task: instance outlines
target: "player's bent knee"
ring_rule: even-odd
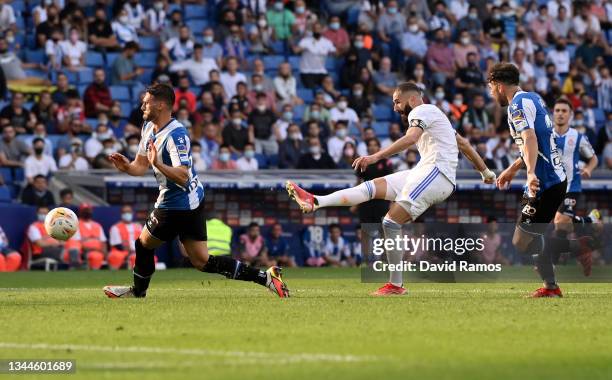
[[[207,264],[209,256],[206,241],[201,241],[187,240],[182,242],[183,245],[192,265],[196,268],[201,268]]]

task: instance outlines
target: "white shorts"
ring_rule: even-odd
[[[430,207],[445,200],[453,193],[455,186],[437,167],[429,165],[399,172],[388,175],[384,177],[387,184],[387,189],[386,200],[395,201],[405,209],[410,215],[413,221],[426,211]]]

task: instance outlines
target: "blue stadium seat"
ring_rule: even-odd
[[[0,186],[0,203],[10,203],[12,202],[12,198],[10,188],[7,186]]]
[[[606,116],[604,110],[600,108],[595,108],[594,110],[594,114],[595,122],[597,126],[602,125],[604,125],[606,121]]]
[[[359,15],[360,11],[360,7],[353,7],[348,10],[347,19],[347,24],[350,25],[357,25]]]
[[[293,107],[293,120],[296,121],[301,122],[307,105],[303,104],[302,105],[298,105]]]
[[[43,78],[47,78],[47,73],[44,71],[37,69],[25,69],[26,76],[31,77]]]
[[[182,13],[182,8],[180,4],[172,3],[170,4],[168,4],[168,6],[167,15],[171,15],[175,10],[177,10]]]
[[[272,154],[274,155],[270,155],[267,157],[268,161],[268,166],[270,167],[277,168],[279,163],[279,155],[277,154]]]
[[[79,71],[78,74],[78,80],[79,84],[88,84],[93,82],[93,70],[90,68],[86,68],[84,69]]]
[[[154,68],[156,64],[157,56],[158,54],[155,52],[141,52],[136,54],[135,58],[135,62],[141,67],[146,68]]]
[[[85,60],[85,64],[90,67],[103,67],[105,64],[104,58],[102,54],[98,52],[94,51],[88,51],[86,54]]]
[[[26,6],[25,2],[21,1],[13,1],[9,3],[12,7],[14,11],[15,15],[16,18],[20,18],[20,13],[26,10]]]
[[[391,108],[389,106],[385,105],[375,105],[377,104],[373,105],[373,115],[375,120],[378,121],[387,121],[391,120],[392,116]]]
[[[45,63],[46,61],[46,57],[45,52],[43,49],[31,50],[27,49],[24,53],[26,62],[31,63]]]
[[[16,182],[23,182],[25,179],[24,169],[22,168],[14,168],[13,171],[13,180]]]
[[[330,72],[336,72],[337,64],[337,60],[334,58],[327,58],[326,61],[325,65],[326,69]]]
[[[185,20],[201,19],[205,19],[207,18],[207,14],[206,7],[203,5],[185,5],[184,12],[184,16]]]
[[[77,86],[77,89],[80,95],[83,96],[88,86],[87,84],[82,84]]]
[[[292,55],[288,57],[288,62],[290,63],[290,67],[291,65],[293,71],[299,71],[299,65],[300,59],[301,57],[297,55]]]
[[[126,101],[131,101],[131,96],[129,87],[125,86],[110,86],[110,88],[111,96],[113,100]]]
[[[66,70],[67,71],[63,71],[63,72],[67,77],[70,84],[75,84],[79,83],[78,74],[77,72],[74,72]]]
[[[132,108],[131,102],[121,101],[120,103],[121,109],[121,113],[123,118],[128,118],[130,114],[133,107]]]
[[[302,99],[305,103],[311,103],[314,99],[314,95],[312,90],[311,89],[303,88],[298,88],[297,91],[297,96]]]
[[[278,66],[285,61],[285,60],[284,56],[278,55],[271,55],[269,56],[264,56],[263,59],[264,66],[266,70],[278,69]]]
[[[90,126],[95,129],[97,127],[98,123],[98,119],[96,118],[86,118],[84,122]]]
[[[142,51],[158,51],[159,47],[160,47],[159,38],[155,37],[148,36],[144,36],[139,38],[139,46]]]
[[[268,167],[268,161],[265,155],[263,154],[258,153],[254,155],[256,156],[255,157],[258,162],[258,165],[259,169],[267,169]]]
[[[119,55],[121,53],[106,53],[104,58],[105,58],[106,65],[110,67],[114,62]]]
[[[197,34],[201,34],[208,25],[208,22],[205,20],[196,19],[194,20],[187,20],[185,23],[190,29],[192,33]]]
[[[377,136],[380,136],[388,134],[388,129],[389,123],[387,122],[375,122],[371,125],[374,131]]]
[[[273,41],[271,45],[271,47],[275,54],[285,55],[285,45],[284,41]]]
[[[11,168],[4,167],[0,167],[0,175],[4,180],[6,184],[12,184],[13,180],[13,176]]]

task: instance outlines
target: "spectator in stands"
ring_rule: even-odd
[[[212,70],[217,70],[219,69],[214,59],[205,57],[203,55],[203,46],[197,42],[194,46],[193,57],[190,58],[181,62],[175,62],[169,67],[170,72],[177,72],[184,74],[188,74],[193,82],[197,86],[202,86],[210,80],[209,73]]]
[[[270,261],[270,265],[279,265],[283,267],[295,267],[296,265],[294,257],[290,252],[290,247],[288,241],[282,236],[283,232],[281,223],[275,223],[270,230],[270,233],[268,239],[266,239],[266,243],[268,258]]]
[[[322,124],[330,124],[331,122],[330,112],[325,108],[324,93],[318,91],[313,102],[305,108],[303,116],[303,120],[309,121],[312,120]]]
[[[236,107],[238,109],[244,114],[248,114],[250,112],[251,108],[248,96],[248,90],[246,82],[239,82],[237,85],[237,90],[236,94],[230,99],[228,108]]]
[[[44,149],[43,154],[51,156],[55,155],[54,154],[54,147],[52,141],[48,138],[46,128],[43,123],[37,123],[35,126],[31,136],[26,137],[24,140],[30,147],[33,147],[33,142],[35,138],[43,139],[44,143]]]
[[[212,163],[217,157],[219,153],[219,129],[217,124],[210,122],[204,124],[203,131],[203,137],[199,140],[202,150],[202,156],[206,163],[207,167],[211,167]]]
[[[107,258],[108,265],[110,269],[121,269],[127,262],[128,268],[133,268],[135,263],[135,242],[140,235],[143,227],[140,223],[134,222],[134,212],[131,205],[126,204],[121,207],[121,220],[113,225],[109,231],[109,243],[111,248]]]
[[[259,169],[258,161],[255,157],[255,146],[249,142],[245,147],[243,156],[239,158],[236,162],[237,169],[243,171],[255,171]]]
[[[26,234],[28,244],[31,251],[31,260],[35,260],[45,258],[53,259],[58,261],[62,261],[63,243],[50,237],[47,233],[44,227],[44,221],[49,211],[49,207],[41,205],[37,207],[36,214],[36,221],[29,225]]]
[[[196,112],[197,102],[197,98],[195,94],[190,90],[189,85],[189,80],[187,76],[183,76],[179,78],[179,84],[177,88],[175,88],[175,98],[174,111],[176,111],[180,108],[184,107],[187,108],[190,113]]]
[[[454,79],[454,54],[452,49],[448,44],[446,37],[446,34],[443,29],[438,29],[434,31],[434,41],[429,45],[426,56],[426,60],[432,77],[432,83],[435,85],[444,85],[448,79]]]
[[[113,101],[106,123],[111,131],[112,131],[114,136],[118,138],[123,138],[127,122],[123,117],[121,107],[121,103],[118,101]],[[103,114],[100,114],[100,118]]]
[[[612,170],[612,141],[611,141],[606,144],[602,154],[604,163],[605,163],[604,167],[607,169]]]
[[[321,32],[322,28],[320,23],[313,23],[312,30],[312,37],[308,36],[303,38],[294,49],[295,54],[301,54],[300,64],[299,64],[301,80],[302,84],[307,88],[314,88],[320,85],[327,73],[325,63],[330,53],[336,53],[336,49],[330,40],[322,36]]]
[[[226,71],[222,72],[220,78],[221,83],[226,94],[227,98],[232,98],[236,93],[237,84],[240,82],[247,82],[246,76],[242,73],[238,71],[238,61],[236,57],[228,57],[226,61]]]
[[[390,104],[392,95],[399,80],[397,73],[391,71],[392,63],[390,57],[383,57],[381,60],[379,69],[373,76],[374,82],[377,90],[376,97],[376,104]]]
[[[321,86],[321,90],[325,95],[325,100],[326,106],[330,107],[334,105],[341,94],[341,92],[336,89],[332,76],[326,75],[323,79]]]
[[[31,132],[36,124],[36,117],[32,114],[23,106],[24,102],[24,95],[19,92],[14,92],[11,99],[11,103],[3,108],[0,112],[0,125],[7,125],[9,124],[15,127],[16,130],[19,134]]]
[[[584,36],[586,37],[585,33],[589,32],[599,34],[601,31],[601,26],[599,20],[596,16],[591,13],[590,6],[591,5],[587,2],[576,4],[576,11],[577,15],[572,19],[573,25],[573,31],[580,37]]]
[[[212,164],[211,169],[216,170],[237,170],[237,166],[236,161],[231,158],[230,146],[226,145],[222,145],[219,149],[219,153],[217,157]]]
[[[170,65],[168,59],[162,55],[158,55],[156,60],[156,64],[151,75],[151,81],[154,83],[160,82],[161,83],[169,83],[175,86],[178,82],[178,74],[170,71]]]
[[[467,59],[466,66],[458,70],[455,81],[455,85],[459,91],[467,97],[470,97],[476,94],[482,94],[485,90],[485,83],[483,73],[478,64],[478,55],[472,51],[467,54]]]
[[[69,188],[65,188],[59,191],[60,201],[58,207],[64,207],[69,209],[76,213],[78,212],[78,207],[74,202],[74,195],[73,191]]]
[[[279,168],[284,169],[295,169],[298,165],[300,157],[306,150],[307,146],[303,138],[298,125],[296,124],[291,124],[287,129],[287,138],[280,143],[279,150]]]
[[[340,17],[336,16],[332,16],[329,21],[328,27],[323,34],[324,37],[331,41],[336,49],[338,55],[342,55],[346,53],[349,49],[351,44],[349,36],[345,28],[343,28],[340,21]]]
[[[90,269],[100,269],[107,254],[107,238],[103,228],[100,224],[92,219],[93,215],[93,206],[87,203],[82,203],[79,208],[79,235],[81,246],[81,256],[86,259]]]
[[[77,137],[72,139],[70,152],[67,152],[60,156],[59,160],[58,165],[60,169],[64,169],[72,171],[85,171],[89,169],[89,164],[87,160],[83,157],[83,144],[82,140]]]
[[[453,55],[455,62],[455,66],[459,69],[463,69],[468,65],[467,56],[471,53],[476,55],[475,61],[476,63],[480,60],[477,46],[472,42],[470,34],[467,30],[460,31],[459,37],[457,43],[453,44]]]
[[[247,228],[247,232],[239,237],[239,248],[240,260],[250,265],[266,267],[270,265],[268,258],[267,248],[263,237],[260,232],[260,226],[255,222],[251,222]]]
[[[67,96],[68,92],[71,88],[66,74],[60,72],[57,76],[56,84],[56,88],[52,94],[52,98],[53,102],[59,106],[64,106],[67,102]]]
[[[467,104],[464,103],[464,99],[462,93],[456,93],[453,100],[452,104],[450,106],[450,117],[451,121],[454,125],[458,125],[468,108]]]
[[[27,143],[15,138],[16,134],[15,128],[9,124],[2,129],[2,140],[0,140],[0,167],[22,167],[25,158],[31,154],[31,150]]]
[[[299,39],[303,38],[306,33],[307,29],[309,29],[314,21],[316,21],[316,16],[307,8],[304,0],[296,0],[294,4],[294,12],[295,19],[293,35]]]
[[[337,169],[352,169],[352,165],[354,161],[358,156],[356,152],[356,148],[355,143],[351,141],[352,142],[346,142],[343,147],[341,151],[341,156],[337,164]]]
[[[265,16],[262,16],[257,26],[251,26],[248,30],[247,37],[245,42],[245,46],[248,54],[253,55],[263,55],[268,54],[273,52],[270,46],[271,32],[271,28],[267,27],[267,21],[265,20]]]
[[[243,37],[241,28],[237,25],[232,25],[230,28],[230,34],[226,38],[223,45],[224,49],[224,54],[227,56],[233,56],[237,58],[242,66],[244,66],[246,62],[247,52],[247,47]]]
[[[130,23],[129,16],[127,10],[123,9],[118,13],[116,20],[112,22],[111,27],[120,46],[124,47],[126,44],[131,42],[136,43],[139,41],[137,32],[135,28]]]
[[[55,200],[52,194],[48,189],[48,184],[47,179],[44,175],[38,174],[34,176],[32,183],[25,188],[21,196],[21,202],[24,204],[34,206],[40,206],[53,207],[55,204]]]
[[[283,41],[290,38],[295,27],[295,17],[292,11],[288,9],[286,9],[282,0],[275,0],[273,8],[268,10],[266,13],[267,22],[274,31],[274,38],[279,41]]]
[[[572,27],[572,23],[568,16],[568,9],[564,6],[559,6],[557,16],[550,16],[554,17],[552,20],[552,28],[554,35],[558,38],[569,38],[569,33]],[[553,1],[549,1],[549,3],[556,3]],[[551,12],[549,6],[549,14]]]
[[[448,115],[450,112],[450,105],[446,99],[446,94],[442,85],[439,85],[434,88],[434,99],[432,99],[432,104],[436,105],[443,112]]]
[[[483,31],[485,35],[485,38],[490,39],[490,42],[498,44],[503,40],[505,31],[500,8],[495,5],[491,7],[490,16],[484,20],[483,25]]]
[[[408,20],[408,24],[405,32],[401,36],[400,44],[405,58],[409,63],[409,67],[414,67],[417,61],[423,60],[427,51],[427,42],[425,34],[420,27],[418,18],[415,16],[411,16]]]
[[[42,90],[39,95],[39,100],[32,107],[31,111],[35,116],[38,122],[44,124],[48,127],[50,127],[54,124],[55,120],[55,114],[57,110],[57,105],[53,102],[51,94],[48,90]]]
[[[94,81],[89,85],[85,91],[83,100],[85,108],[85,115],[89,118],[97,117],[98,114],[102,112],[109,112],[112,105],[112,100],[110,90],[106,83],[105,70],[101,68],[97,68],[94,72]]]
[[[290,104],[287,104],[282,107],[281,117],[277,120],[273,126],[273,131],[276,141],[280,142],[287,138],[287,130],[289,126],[293,121],[293,117],[294,115]]]
[[[308,137],[308,152],[302,154],[298,162],[297,169],[335,169],[336,165],[334,161],[327,152],[323,151],[321,147],[321,142],[318,137]]]
[[[53,157],[49,155],[45,155],[44,152],[45,144],[44,139],[37,137],[32,141],[33,149],[33,154],[27,157],[24,163],[25,176],[28,183],[33,183],[34,176],[41,175],[45,177],[57,171],[57,165]]]
[[[143,22],[145,18],[145,12],[143,7],[138,0],[130,0],[124,4],[123,9],[127,11],[129,23],[132,26],[137,30],[135,31],[140,31],[143,27]]]
[[[191,32],[188,26],[184,25],[179,29],[179,36],[170,39],[163,44],[160,49],[160,54],[164,56],[172,63],[181,63],[191,57],[194,51],[195,43],[191,35]]]
[[[243,114],[239,110],[235,110],[230,113],[230,118],[227,122],[222,131],[223,143],[229,147],[232,153],[241,153],[244,149],[245,145],[253,140],[253,136],[248,127],[248,124],[245,122]]]
[[[459,130],[463,133],[469,134],[474,128],[479,129],[486,133],[490,133],[492,125],[492,117],[485,107],[485,99],[483,94],[476,94],[472,99],[472,104],[463,115],[460,123]]]
[[[193,161],[193,166],[196,171],[199,172],[205,171],[207,169],[207,165],[203,157],[202,156],[202,148],[199,142],[197,141],[192,141],[191,146],[192,155]]]
[[[58,17],[59,12],[57,6],[54,4],[50,4],[46,9],[46,20],[41,22],[36,25],[35,36],[36,34],[36,47],[40,48],[45,46],[47,40],[51,38],[51,34],[53,30],[57,29],[61,29],[61,24],[59,16]]]
[[[527,61],[533,60],[534,54],[536,49],[528,33],[524,29],[522,25],[517,26],[517,32],[516,39],[510,42],[510,48],[509,52],[511,56],[514,56],[516,49],[522,49],[524,54]]]
[[[64,41],[64,36],[62,31],[59,27],[52,30],[51,34],[51,38],[47,39],[45,45],[45,53],[47,61],[48,68],[52,70],[60,70],[62,67],[62,50],[61,45]]]
[[[363,132],[361,136],[361,140],[357,145],[357,150],[356,152],[358,156],[364,156],[368,155],[367,150],[367,142],[371,139],[376,138],[375,130],[371,127],[367,127],[363,129]]]
[[[406,29],[406,19],[402,14],[398,12],[398,4],[396,0],[392,0],[387,3],[387,5],[378,18],[376,26],[379,38],[386,44],[391,44],[394,38],[396,38],[404,33]]]
[[[21,254],[14,249],[10,247],[8,238],[0,225],[0,272],[16,272],[21,266]]]
[[[125,138],[125,145],[124,154],[128,159],[133,160],[136,158],[138,150],[140,139],[140,134],[128,134]]]
[[[547,40],[550,35],[554,34],[554,29],[552,20],[548,13],[548,6],[543,4],[538,7],[538,16],[529,22],[528,27],[529,32],[533,38],[533,42],[542,47],[548,47],[548,42]]]
[[[516,48],[514,51],[512,63],[519,69],[520,75],[520,81],[521,85],[528,85],[534,81],[534,72],[533,67],[525,57],[525,51],[521,48]]]
[[[369,99],[364,93],[364,87],[362,83],[357,82],[352,85],[351,91],[348,100],[348,109],[353,109],[357,115],[358,119],[360,120],[363,118],[371,118],[371,104]]]
[[[322,256],[325,261],[325,266],[339,267],[344,266],[354,266],[355,264],[350,256],[349,245],[342,236],[342,230],[338,224],[331,224],[329,227],[329,234],[325,242],[323,249]]]
[[[287,62],[283,62],[279,67],[278,75],[274,79],[274,87],[279,102],[284,105],[286,104],[297,105],[303,104],[303,100],[297,96],[297,83],[295,78],[293,77],[290,64]]]
[[[135,42],[127,42],[123,47],[123,51],[115,60],[112,64],[111,75],[111,85],[131,85],[136,83],[138,77],[143,74],[143,68],[138,67],[134,59],[135,54],[139,51],[139,45]]]
[[[491,168],[496,168],[500,169],[508,166],[505,166],[513,162],[505,162],[510,151],[512,143],[510,132],[507,126],[501,126],[497,128],[495,136],[487,140],[485,144],[486,148],[486,154],[482,157],[487,159],[489,163],[487,166]],[[492,167],[488,165],[492,163]]]
[[[91,163],[95,157],[102,152],[103,148],[103,141],[113,138],[114,136],[113,132],[109,129],[108,125],[103,123],[99,123],[96,128],[95,132],[85,141],[84,152],[85,150],[85,156]]]
[[[74,133],[88,133],[91,129],[83,122],[85,121],[84,106],[77,90],[75,89],[69,89],[66,93],[66,103],[58,108],[57,115],[57,119],[58,123],[56,128],[59,133],[65,133],[69,128],[82,127],[78,130],[74,130]]]
[[[330,118],[333,124],[337,124],[340,120],[349,128],[356,128],[361,130],[361,125],[359,117],[355,111],[348,106],[348,99],[345,95],[341,95],[338,99],[336,106],[330,109]]]
[[[610,68],[605,65],[600,65],[598,74],[595,84],[597,87],[597,102],[600,108],[607,111],[612,111],[612,78],[610,74]]]
[[[584,35],[584,42],[575,50],[575,58],[576,64],[579,70],[584,72],[588,72],[595,67],[596,59],[599,57],[604,55],[605,51],[605,43],[601,42],[599,36],[591,31],[587,31]]]
[[[265,94],[259,93],[256,98],[256,103],[254,108],[250,113],[247,120],[249,129],[249,134],[252,134],[254,138],[255,146],[257,152],[267,155],[273,155],[278,153],[278,144],[272,128],[277,119],[273,111],[268,106],[266,100],[267,98]]]
[[[249,81],[250,87],[255,87],[259,83],[263,86],[259,88],[258,87],[257,91],[264,91],[274,96],[274,86],[273,82],[266,73],[266,69],[263,60],[257,57],[253,62],[251,73],[249,75]],[[261,77],[261,81],[257,83],[254,83],[254,78],[257,76]]]
[[[203,56],[205,57],[214,59],[220,68],[223,64],[223,49],[215,40],[214,30],[209,27],[204,30],[203,35]]]
[[[163,29],[161,30],[160,37],[161,42],[164,42],[176,37],[178,37],[180,28],[183,24],[183,20],[181,10],[175,9],[170,13],[169,21]]]
[[[347,124],[345,120],[339,120],[335,125],[335,136],[330,137],[327,143],[327,151],[337,165],[342,157],[343,153],[343,149],[346,143],[349,142],[355,146],[355,142],[348,134],[348,129]]]
[[[166,25],[167,8],[167,4],[162,0],[155,0],[150,8],[146,10],[143,21],[143,26],[144,28],[143,33],[148,35],[159,36],[161,32],[165,29]]]
[[[70,29],[69,35],[69,39],[60,42],[59,45],[62,55],[62,63],[65,68],[70,71],[77,71],[83,69],[85,66],[85,57],[87,50],[87,44],[80,39],[79,30],[74,27]]]
[[[478,7],[472,4],[468,7],[468,12],[465,16],[461,17],[457,16],[459,20],[456,26],[457,30],[467,30],[472,40],[473,41],[483,41],[484,37],[483,32],[483,27],[482,23],[479,18],[478,13]],[[467,0],[465,3],[467,4]]]
[[[88,28],[88,34],[89,42],[94,49],[101,51],[108,51],[106,50],[114,51],[120,48],[117,38],[114,33],[111,24],[108,20],[105,8],[102,6],[98,6],[95,11],[95,15],[94,20],[89,23]]]
[[[10,3],[8,4],[3,0],[0,3],[0,32],[5,33],[11,31],[15,33],[17,32],[17,28],[15,14],[14,10]]]

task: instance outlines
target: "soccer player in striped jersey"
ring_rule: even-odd
[[[326,196],[316,196],[306,191],[290,180],[286,184],[288,193],[298,204],[303,212],[313,212],[321,207],[352,206],[374,199],[383,199],[394,201],[382,222],[385,239],[395,239],[400,236],[402,225],[415,220],[431,206],[444,201],[454,192],[457,163],[460,150],[472,163],[480,173],[485,183],[495,183],[495,174],[487,168],[482,159],[464,138],[457,134],[446,116],[437,106],[424,103],[421,89],[411,81],[399,84],[393,95],[394,110],[400,114],[403,122],[409,126],[406,134],[388,147],[372,155],[357,158],[353,164],[354,168],[363,171],[370,165],[401,152],[416,144],[421,158],[418,164],[412,169],[398,172],[363,183],[351,188],[340,190]],[[372,294],[378,296],[401,295],[406,292],[401,271],[390,271],[389,282]],[[402,260],[403,252],[397,248],[386,251],[389,263],[398,267]]]
[[[133,176],[143,176],[151,166],[159,186],[159,196],[142,232],[135,243],[136,257],[134,271],[134,285],[130,287],[124,286],[105,286],[104,291],[107,296],[113,298],[145,297],[151,277],[155,271],[154,250],[166,241],[171,241],[178,236],[193,266],[202,272],[219,273],[231,279],[252,281],[268,288],[280,297],[286,297],[290,294],[280,275],[280,268],[272,267],[265,271],[257,270],[230,257],[209,255],[206,242],[207,236],[204,209],[204,189],[193,166],[190,141],[186,128],[171,116],[175,100],[174,91],[170,85],[156,84],[147,89],[142,105],[143,117],[146,122],[143,128],[139,149],[135,160],[131,162],[124,156],[118,153],[111,154],[109,158],[118,170]]]
[[[519,69],[511,63],[498,63],[492,67],[488,79],[491,96],[502,106],[507,106],[508,122],[511,134],[522,155],[496,178],[499,189],[507,189],[514,177],[521,168],[525,167],[527,172],[527,180],[524,190],[521,215],[518,221],[513,238],[513,244],[520,254],[532,255],[535,259],[538,272],[545,285],[532,293],[532,297],[562,297],[561,291],[557,283],[553,263],[552,251],[559,251],[559,247],[551,248],[555,242],[551,239],[545,240],[544,235],[547,227],[553,220],[557,210],[565,197],[567,185],[567,179],[553,135],[553,125],[543,100],[536,92],[524,92],[519,86]],[[582,252],[578,259],[584,267],[590,269],[590,250]]]

